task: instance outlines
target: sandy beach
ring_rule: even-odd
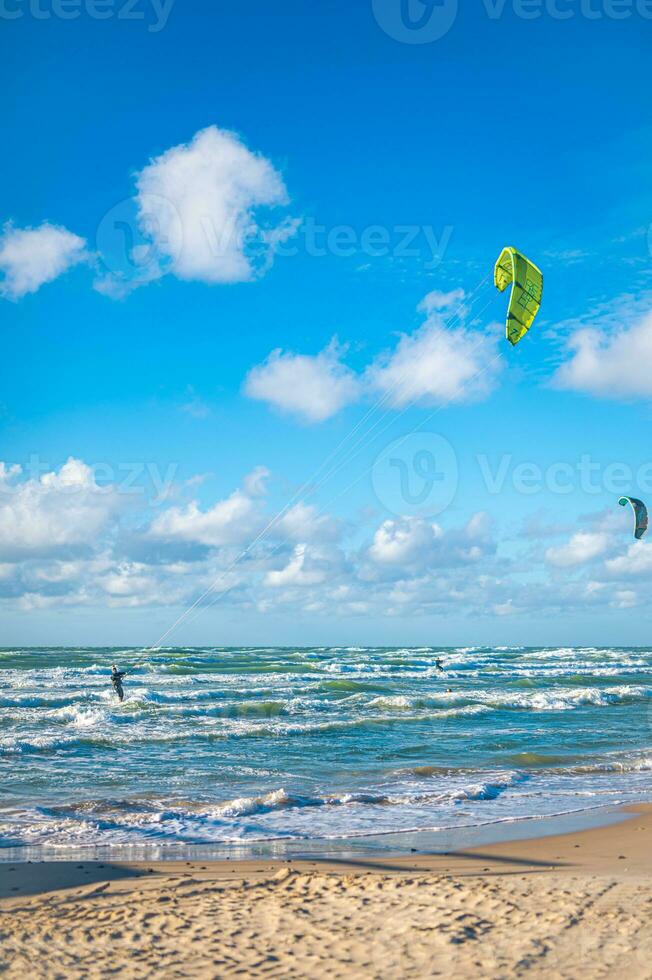
[[[466,977],[652,977],[652,805],[633,808],[624,821],[602,828],[445,854],[317,860],[123,863],[55,862],[0,865],[0,969],[6,977],[106,977],[117,973],[129,977],[413,977],[451,975]]]

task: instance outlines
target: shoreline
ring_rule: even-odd
[[[446,850],[430,850],[425,847],[400,851],[385,850],[377,851],[330,850],[322,854],[311,851],[295,855],[244,857],[235,856],[130,860],[111,858],[17,860],[0,863],[0,903],[27,894],[38,894],[42,883],[44,890],[73,888],[89,884],[89,880],[108,882],[154,874],[159,877],[195,874],[199,869],[209,871],[209,878],[235,874],[244,879],[250,876],[256,877],[291,864],[293,871],[308,871],[317,867],[329,872],[354,873],[356,868],[366,871],[415,870],[454,874],[465,868],[474,869],[474,862],[488,861],[515,868],[521,866],[530,870],[541,867],[551,871],[587,870],[629,874],[629,863],[643,873],[652,875],[652,803],[638,803],[622,807],[609,814],[610,818],[593,826],[539,835],[507,835],[501,840]],[[628,864],[628,855],[615,854],[616,850],[622,851],[630,839],[635,845],[635,854]],[[640,841],[631,837],[636,822],[636,832],[649,831],[649,836]],[[582,855],[573,855],[571,851],[583,849]]]
[[[427,851],[435,853],[453,850],[461,850],[519,840],[528,840],[604,827],[627,819],[628,808],[639,806],[652,805],[652,801],[639,800],[632,803],[608,803],[547,815],[507,817],[483,823],[446,828],[433,828],[381,832],[338,837],[292,838],[276,838],[210,843],[152,842],[140,845],[92,845],[68,846],[60,848],[24,845],[0,848],[0,870],[3,864],[65,862],[95,862],[127,864],[152,862],[161,863],[180,861],[248,861],[357,856],[384,854],[391,856]]]
[[[517,839],[445,853],[343,855],[305,858],[197,861],[8,863],[0,866],[0,971],[9,977],[104,977],[119,971],[129,978],[157,974],[190,976],[375,977],[419,977],[452,972],[463,977],[528,975],[648,978],[652,946],[652,803],[624,807],[617,822],[562,834]]]

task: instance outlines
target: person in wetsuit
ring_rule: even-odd
[[[124,692],[122,684],[122,678],[125,676],[126,672],[118,670],[117,665],[112,665],[111,679],[113,687],[118,696],[120,702],[124,701]]]
[[[437,670],[441,672],[443,672],[445,669],[442,661],[441,658],[437,658],[435,664]]]

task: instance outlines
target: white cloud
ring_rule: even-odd
[[[22,472],[22,467],[17,464],[8,465],[4,462],[0,461],[0,484],[5,484],[4,490],[9,488],[10,481],[20,476]]]
[[[270,470],[263,466],[256,466],[254,470],[245,477],[243,483],[243,487],[246,494],[250,497],[263,497],[267,488],[267,482],[271,475]]]
[[[576,331],[569,340],[572,357],[559,368],[552,381],[556,387],[578,391],[606,398],[652,397],[652,375],[648,367],[652,352],[652,312],[648,312],[634,324],[612,330],[585,327]]]
[[[452,311],[454,318],[463,318],[466,314],[466,308],[462,305],[465,298],[465,293],[463,289],[459,288],[448,292],[436,290],[429,292],[421,301],[418,306],[418,310],[427,314],[428,316],[434,312],[445,311]]]
[[[491,542],[493,529],[493,521],[489,514],[485,511],[480,511],[471,516],[464,530],[464,535],[471,541],[481,543],[485,545]]]
[[[638,605],[638,595],[634,590],[624,589],[616,592],[613,603],[617,608],[624,609],[632,608]]]
[[[377,566],[392,567],[400,571],[412,573],[416,570],[462,565],[476,562],[494,550],[491,532],[491,523],[487,514],[482,512],[472,516],[464,528],[444,532],[438,524],[414,517],[405,517],[385,520],[376,531],[368,553],[369,559]]]
[[[546,559],[549,564],[559,568],[565,568],[574,567],[591,561],[605,554],[609,547],[610,541],[609,535],[603,532],[587,532],[581,531],[573,535],[569,542],[561,546],[549,548],[546,552]]]
[[[43,474],[40,478],[15,482],[20,475],[15,467],[8,471],[3,466],[0,484],[0,559],[13,561],[28,557],[63,555],[94,547],[100,534],[105,530],[115,516],[125,509],[129,498],[122,496],[115,486],[100,487],[95,481],[92,470],[81,461],[71,458],[59,470]]]
[[[233,494],[206,510],[202,510],[197,502],[193,501],[185,507],[171,507],[153,521],[148,533],[148,538],[166,541],[179,541],[214,548],[242,543],[250,535],[254,533],[258,523],[258,513],[254,500],[241,490],[236,490]]]
[[[120,494],[118,486],[98,486],[91,466],[72,458],[59,469],[31,479],[15,467],[0,464],[0,609],[37,611],[57,607],[117,608],[186,607],[217,581],[216,598],[233,609],[333,618],[351,615],[412,617],[450,614],[492,616],[556,614],[575,609],[609,611],[652,606],[645,589],[637,589],[634,580],[652,575],[652,544],[634,541],[623,555],[612,550],[623,540],[616,532],[612,512],[596,513],[588,527],[559,548],[550,548],[545,557],[556,572],[547,572],[541,556],[526,543],[524,555],[498,554],[490,515],[476,512],[463,526],[449,527],[412,516],[383,521],[369,536],[363,525],[348,524],[299,500],[250,548],[271,517],[266,490],[268,471],[260,466],[243,479],[242,488],[215,502],[202,490],[202,500],[151,503],[147,495]],[[177,488],[179,494],[196,493],[192,479]],[[246,559],[234,566],[233,558],[246,548]]]
[[[275,244],[296,232],[296,223],[286,219],[275,228],[259,225],[257,209],[287,204],[288,196],[282,177],[265,157],[249,150],[236,134],[211,126],[198,132],[189,143],[175,146],[153,159],[136,177],[138,221],[143,237],[153,245],[158,260],[154,261],[148,244],[142,247],[147,258],[148,280],[168,271],[180,279],[199,281],[211,284],[243,282],[253,278],[267,267],[272,258]],[[113,287],[105,279],[95,285],[103,291],[123,293],[130,285],[117,281]]]
[[[493,389],[499,368],[497,350],[499,337],[497,332],[484,333],[469,329],[458,321],[465,316],[459,305],[464,295],[461,289],[446,294],[435,292],[428,294],[419,307],[428,314],[425,323],[412,334],[402,336],[394,350],[381,355],[367,370],[365,380],[372,389],[382,392],[393,406],[400,407],[419,401],[429,404],[446,404],[451,401],[471,401],[486,397]]]
[[[355,400],[359,393],[359,383],[355,375],[341,360],[342,352],[335,341],[324,350],[315,356],[285,353],[277,349],[270,354],[266,361],[252,369],[247,376],[244,386],[245,393],[252,398],[264,401],[279,409],[296,415],[310,423],[321,422],[333,416],[344,407]]]
[[[442,537],[442,531],[438,526],[416,518],[404,518],[400,520],[385,520],[375,533],[369,554],[373,561],[382,565],[421,565],[428,561],[433,551],[436,541]]]
[[[0,271],[3,277],[0,283],[0,295],[11,300],[16,300],[29,293],[34,293],[44,284],[52,281],[75,265],[88,260],[85,240],[63,227],[45,223],[36,228],[16,228],[8,222],[0,237]]]
[[[279,534],[291,540],[304,542],[309,541],[334,541],[340,536],[342,528],[339,522],[327,514],[319,513],[315,507],[300,501],[286,512],[275,525],[275,534]]]
[[[279,570],[270,570],[265,577],[265,584],[272,587],[317,585],[323,583],[329,574],[328,563],[312,560],[307,545],[299,544],[295,547],[292,557],[285,567]]]
[[[609,576],[627,578],[633,575],[646,575],[652,571],[652,546],[649,542],[635,541],[629,546],[625,555],[621,555],[605,561],[605,568]]]
[[[511,598],[502,603],[498,603],[494,605],[493,610],[496,616],[509,616],[515,614],[517,611]]]
[[[457,289],[446,293],[435,290],[425,296],[417,308],[426,314],[426,320],[420,328],[410,335],[402,335],[396,347],[376,358],[362,376],[358,376],[343,363],[343,350],[334,339],[325,350],[314,356],[274,350],[263,363],[251,369],[245,380],[244,391],[249,397],[260,400],[312,423],[321,422],[331,417],[367,392],[374,398],[381,392],[381,403],[398,408],[417,401],[433,404],[446,404],[454,400],[470,401],[485,397],[493,390],[499,369],[497,349],[499,334],[491,328],[485,333],[460,325],[468,313],[463,304],[464,290]]]
[[[104,567],[98,568],[93,578],[94,593],[93,598],[94,602],[106,603],[109,607],[128,608],[139,608],[157,605],[174,605],[191,601],[192,590],[196,588],[196,580],[186,582],[186,569],[183,565],[153,566],[138,562],[104,562]]]

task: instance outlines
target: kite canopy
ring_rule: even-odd
[[[619,504],[622,506],[630,505],[633,510],[635,518],[635,528],[634,535],[636,539],[641,539],[648,529],[648,512],[645,504],[640,499],[629,497],[624,497],[619,498]]]
[[[494,267],[494,281],[496,288],[502,292],[511,282],[512,288],[509,300],[506,325],[506,336],[512,345],[517,344],[530,328],[540,308],[543,286],[543,276],[540,270],[521,253],[513,247],[505,247],[501,253]]]

